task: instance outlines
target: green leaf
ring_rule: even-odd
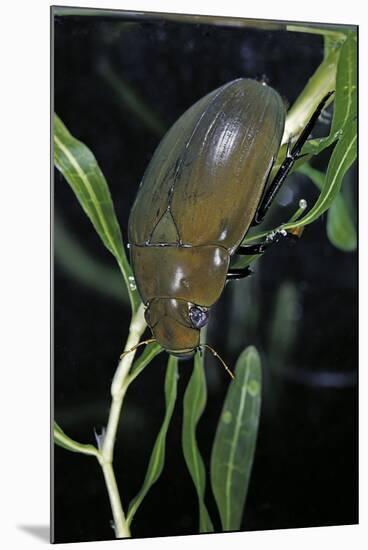
[[[113,205],[107,183],[91,151],[83,144],[72,136],[57,115],[55,115],[54,128],[55,164],[71,186],[85,212],[90,219],[106,247],[118,258],[124,253],[121,232],[115,214]]]
[[[87,250],[74,234],[70,231],[62,220],[54,213],[54,248],[55,260],[65,273],[87,287],[121,302],[129,304],[129,298],[125,285],[118,267],[114,263],[111,267],[107,266],[92,255]]]
[[[166,411],[164,419],[153,448],[143,485],[136,497],[130,503],[127,516],[127,522],[129,526],[143,500],[152,486],[158,479],[162,472],[164,466],[166,442],[166,436],[174,408],[177,394],[177,384],[178,374],[177,359],[170,355],[168,362],[165,381],[165,391]]]
[[[357,142],[356,121],[353,121],[346,130],[336,146],[331,157],[328,167],[324,185],[317,201],[308,213],[298,221],[285,224],[282,227],[286,229],[293,227],[297,227],[304,226],[311,223],[321,216],[331,205],[339,192],[344,175],[356,159],[357,151]]]
[[[198,422],[204,410],[206,402],[206,385],[203,362],[203,357],[196,353],[192,374],[186,389],[183,402],[183,419],[182,440],[183,454],[197,493],[199,508],[199,531],[202,533],[209,532],[213,532],[213,525],[206,507],[204,500],[206,481],[205,467],[198,447],[196,435],[196,430]]]
[[[327,234],[330,242],[338,248],[344,251],[352,251],[356,249],[357,241],[356,230],[347,205],[341,191],[336,197],[328,211],[327,216]],[[321,172],[308,165],[299,168],[299,171],[310,178],[321,191],[325,184],[325,175]]]
[[[107,249],[115,256],[125,281],[133,309],[135,312],[140,302],[136,288],[132,283],[133,279],[132,272],[125,253],[120,229],[107,183],[92,152],[82,143],[72,136],[58,116],[54,115],[54,161],[57,168],[62,173],[74,192],[84,211],[89,218]]]
[[[308,155],[309,159],[305,157],[301,158],[301,162],[297,162],[294,167],[297,167],[302,164],[307,160],[309,160],[312,155],[318,155],[324,150],[329,147],[339,139],[342,134],[342,130],[337,131],[329,134],[329,136],[323,138],[309,139],[303,147],[301,155]]]
[[[259,355],[256,349],[251,346],[244,350],[238,359],[235,369],[235,379],[229,387],[216,432],[211,458],[211,480],[212,488],[219,511],[223,530],[227,531],[240,529],[252,466],[257,436],[260,412],[261,394],[261,364]]]
[[[164,350],[158,343],[153,343],[146,347],[144,351],[136,361],[134,362],[127,379],[127,383],[130,384],[144,369],[153,359],[156,356]]]
[[[278,288],[274,303],[273,312],[271,319],[268,343],[268,355],[273,358],[272,362],[285,363],[290,356],[293,350],[298,331],[297,311],[300,306],[297,286],[293,282],[285,281]]]
[[[357,55],[356,34],[350,33],[342,44],[338,58],[336,75],[335,94],[335,105],[330,134],[327,138],[313,139],[309,140],[302,149],[302,154],[311,154],[316,155],[336,141],[342,134],[346,126],[352,122],[357,112]]]
[[[357,56],[356,33],[349,33],[346,38],[342,35],[330,36],[331,41],[328,50],[328,55],[310,80],[295,104],[289,112],[286,123],[286,129],[295,123],[296,112],[306,110],[313,99],[312,91],[321,95],[319,89],[323,85],[328,92],[335,89],[335,102],[334,111],[330,134],[326,138],[309,139],[302,149],[302,155],[317,155],[336,141],[341,135],[345,125],[351,121],[356,114],[357,106]],[[321,73],[325,77],[321,80]],[[336,79],[333,78],[336,70]],[[327,90],[326,85],[331,89]]]
[[[334,114],[332,122],[331,133],[337,132],[347,125],[357,113],[357,46],[355,34],[350,34],[342,45],[338,63],[336,81],[335,104]]]
[[[75,452],[82,453],[88,455],[99,456],[99,451],[92,445],[79,443],[68,437],[56,422],[54,422],[54,431],[53,429],[54,437],[54,443],[63,448],[70,451]]]
[[[333,243],[345,250],[352,249],[356,246],[353,225],[349,220],[348,212],[341,204],[341,199],[337,198],[341,185],[343,177],[355,160],[357,153],[357,124],[356,120],[357,98],[356,82],[357,68],[356,33],[349,32],[347,36],[333,37],[334,47],[328,47],[328,55],[311,78],[299,97],[288,113],[283,140],[285,142],[290,135],[294,135],[299,126],[305,124],[315,106],[324,94],[332,89],[336,89],[334,113],[330,135],[326,138],[312,139],[305,144],[302,153],[307,155],[318,154],[324,149],[337,141],[328,166],[326,178],[322,177],[320,184],[321,193],[317,201],[307,214],[291,220],[275,229],[287,229],[301,227],[314,221],[333,205],[333,212],[329,214],[328,233]],[[268,234],[271,230],[251,233],[244,239],[244,243],[257,241]],[[308,156],[301,159],[300,163],[296,163],[295,169],[303,173],[314,170],[308,165],[302,163],[308,160]],[[235,262],[237,267],[248,265],[258,257],[256,256]],[[276,164],[280,164],[285,155],[285,144],[280,150]],[[338,213],[341,223],[345,226],[339,228],[339,235],[336,226]]]
[[[337,66],[339,55],[339,50],[333,50],[323,61],[308,81],[301,93],[288,112],[285,124],[285,128],[282,142],[287,143],[290,137],[294,138],[299,135],[304,128],[320,102],[326,94],[335,89],[335,83]],[[303,154],[308,152],[306,146],[305,150],[303,146]],[[333,102],[332,96],[327,103]]]
[[[348,209],[346,202],[340,192],[328,211],[327,224],[327,235],[332,244],[343,251],[347,252],[356,250],[357,244],[357,239],[356,230]]]
[[[346,38],[346,35],[339,32],[335,33],[325,33],[324,36],[324,57],[326,57],[330,54],[332,50],[335,50],[339,48]]]
[[[121,77],[118,73],[114,71],[112,67],[107,60],[103,60],[98,66],[98,70],[101,75],[114,92],[117,105],[123,110],[123,114],[126,119],[127,111],[130,111],[131,117],[135,120],[140,119],[147,129],[153,132],[161,138],[167,129],[166,125],[150,106],[148,105],[135,88]]]

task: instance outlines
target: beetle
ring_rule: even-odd
[[[250,268],[235,269],[230,266],[230,260],[237,254],[261,254],[275,238],[253,245],[241,245],[250,227],[261,222],[307,139],[331,92],[324,97],[292,148],[289,141],[286,157],[271,183],[267,185],[273,165],[279,151],[285,124],[286,110],[280,95],[266,84],[250,79],[238,78],[213,91],[195,103],[170,128],[158,146],[145,172],[129,217],[129,244],[132,267],[138,291],[146,307],[145,318],[154,338],[168,353],[181,357],[191,357],[200,346],[200,330],[208,322],[210,309],[219,298],[228,279],[247,277]]]

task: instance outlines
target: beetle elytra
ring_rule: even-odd
[[[129,218],[129,245],[133,270],[138,290],[146,307],[145,317],[154,338],[168,353],[180,356],[191,356],[200,345],[200,329],[207,323],[211,306],[218,300],[228,279],[244,277],[250,273],[248,269],[235,270],[230,267],[230,261],[235,254],[256,254],[264,251],[269,243],[240,246],[251,225],[261,221],[299,154],[330,94],[323,99],[293,147],[289,147],[285,160],[271,183],[267,185],[272,166],[279,150],[284,128],[286,114],[284,104],[278,93],[269,86],[250,79],[238,79],[222,86],[201,99],[187,110],[168,131],[157,148],[146,170]]]

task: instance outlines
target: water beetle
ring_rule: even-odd
[[[211,306],[218,300],[228,279],[246,277],[249,273],[248,269],[233,270],[230,266],[230,259],[236,254],[256,254],[264,251],[269,242],[244,246],[240,245],[251,225],[260,223],[292,166],[331,93],[323,99],[293,147],[289,146],[286,158],[271,183],[267,186],[272,167],[279,150],[284,128],[286,112],[282,99],[274,89],[260,82],[242,78],[230,82],[208,94],[188,109],[168,131],[157,148],[146,170],[129,218],[129,245],[133,270],[138,290],[146,307],[145,317],[155,340],[169,353],[179,356],[190,356],[200,345],[200,330],[208,321]]]

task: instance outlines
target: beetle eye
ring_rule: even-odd
[[[192,324],[194,328],[200,329],[201,328],[208,322],[209,316],[209,311],[201,308],[197,306],[192,306],[189,310],[189,316]]]

